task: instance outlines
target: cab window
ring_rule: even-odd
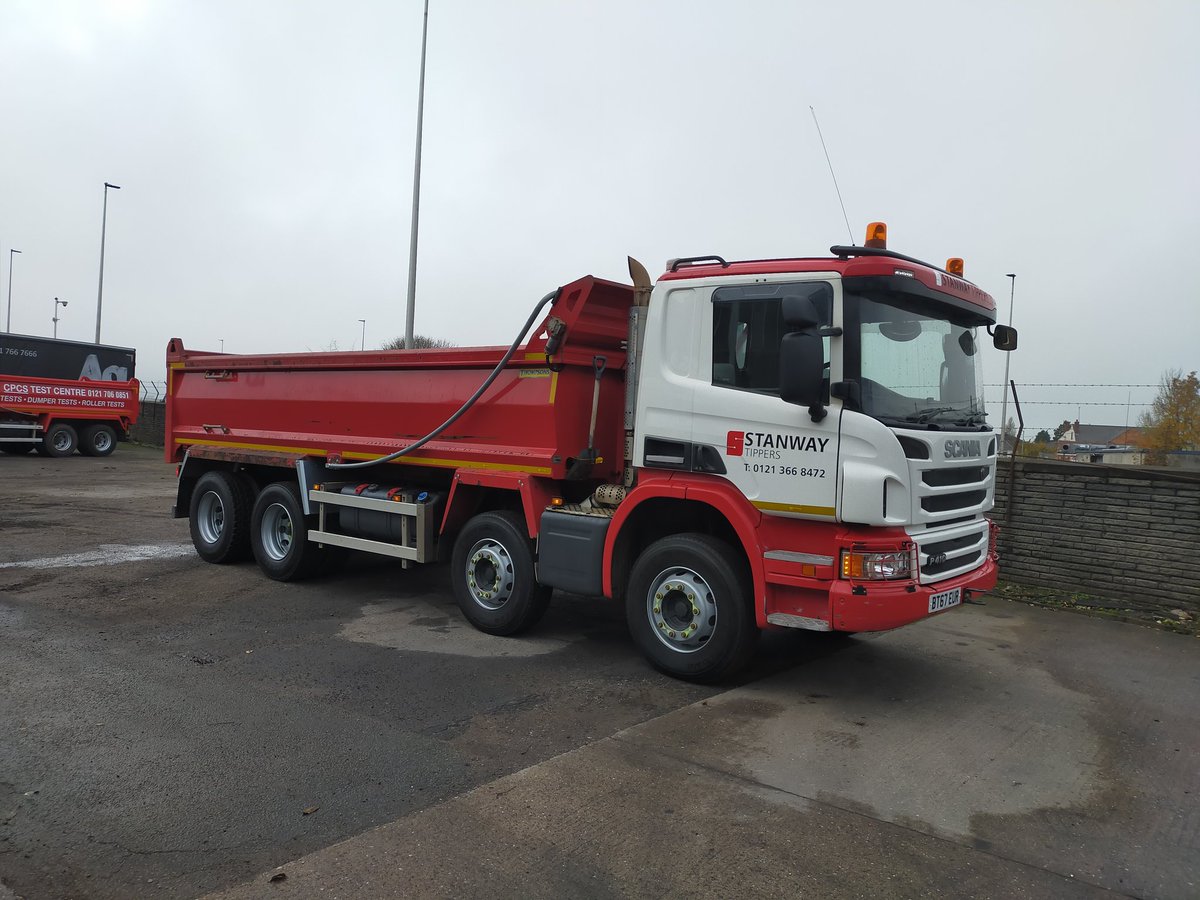
[[[807,296],[814,302],[823,326],[832,324],[833,289],[827,281],[779,284],[734,286],[716,289],[713,295],[713,340],[712,381],[714,385],[777,395],[779,388],[780,342],[789,329],[782,321],[782,299],[787,296]],[[829,362],[829,338],[824,338],[825,362]]]

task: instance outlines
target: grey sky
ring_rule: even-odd
[[[1017,272],[1015,321],[1023,342],[1011,365],[1017,383],[1155,383],[1165,368],[1200,369],[1200,276],[1192,263],[1200,222],[1200,4],[1189,2],[894,3],[510,2],[431,0],[416,331],[463,343],[507,343],[541,294],[584,273],[625,280],[624,255],[639,257],[655,276],[669,256],[717,253],[733,258],[820,254],[848,238],[808,107],[818,110],[857,242],[870,219],[888,222],[892,248],[936,262],[964,256],[967,275],[1008,308],[1008,271]],[[93,337],[103,181],[123,186],[110,195],[102,341],[137,347],[142,379],[162,378],[165,341],[238,352],[357,347],[364,317],[369,348],[403,333],[421,0],[377,2],[66,0],[4,0],[0,12],[0,283],[7,292],[9,248],[14,246],[13,331],[49,335],[54,296],[69,300],[58,335],[86,341]],[[1028,426],[1052,426],[1066,417],[1121,424],[1127,410],[1076,403],[1148,403],[1153,389],[1028,388],[1021,391]],[[1001,381],[1003,358],[989,350],[988,382]],[[987,391],[998,419],[999,387]]]

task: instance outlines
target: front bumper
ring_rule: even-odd
[[[939,613],[929,613],[930,597],[959,587],[963,592],[962,600],[968,599],[968,593],[981,593],[993,589],[997,583],[998,566],[993,555],[989,554],[983,565],[963,575],[926,585],[907,582],[894,584],[883,582],[872,583],[834,582],[830,590],[830,609],[832,629],[838,631],[861,632],[890,630]],[[856,588],[866,593],[853,593]]]

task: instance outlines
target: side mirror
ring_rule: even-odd
[[[993,329],[993,342],[996,349],[1008,352],[1017,349],[1018,343],[1018,335],[1016,329],[1009,326],[1001,325],[995,325]]]
[[[785,402],[807,407],[814,421],[819,421],[825,417],[823,401],[824,352],[822,340],[814,327],[809,330],[790,333],[784,336],[781,343],[780,360],[780,396]]]
[[[785,324],[790,328],[798,330],[816,329],[820,324],[820,320],[816,306],[810,296],[791,295],[782,297],[782,317]]]

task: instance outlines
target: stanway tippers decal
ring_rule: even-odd
[[[734,431],[728,431],[726,452],[727,456],[743,456],[770,459],[782,459],[782,451],[824,452],[830,439],[826,437],[817,437],[793,434]]]
[[[831,438],[796,434],[767,432],[728,431],[727,435],[726,456],[740,457],[745,471],[761,475],[775,475],[826,478],[826,468],[800,465],[800,463],[824,462],[821,458],[814,459],[810,456],[798,456],[802,454],[824,453]]]

